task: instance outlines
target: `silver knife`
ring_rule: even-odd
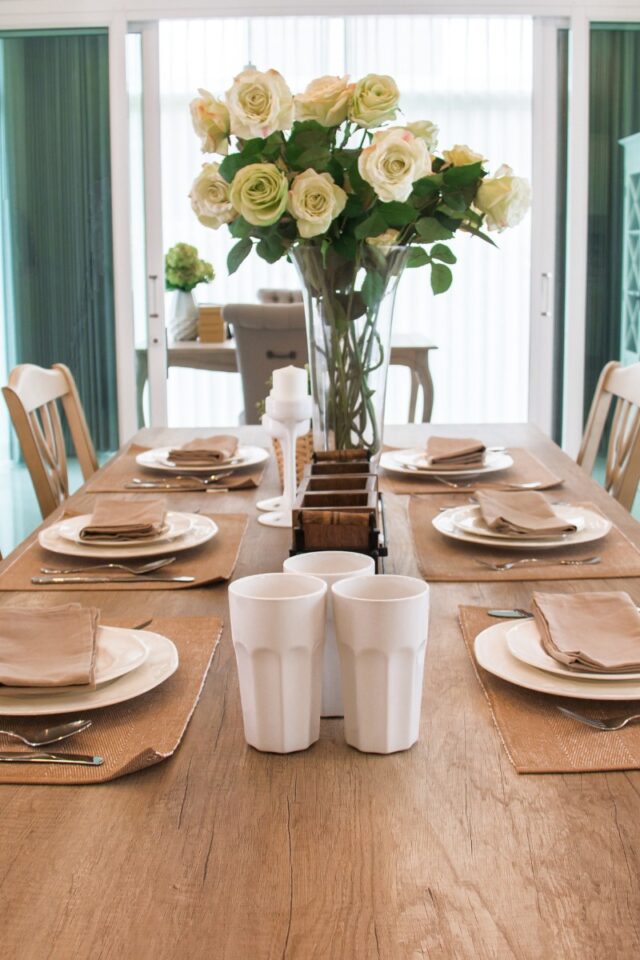
[[[97,756],[78,754],[70,754],[43,752],[44,751],[32,752],[8,751],[10,752],[0,752],[0,762],[29,763],[47,763],[96,766],[102,765],[105,761],[101,756]]]
[[[115,583],[166,582],[191,583],[195,582],[195,576],[156,576],[126,575],[104,576],[54,576],[36,576],[31,578],[32,584],[82,584]]]
[[[490,617],[500,618],[531,619],[534,615],[527,611],[519,608],[517,609],[497,609],[486,611]]]

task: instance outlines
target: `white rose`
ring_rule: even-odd
[[[471,148],[466,145],[455,145],[449,150],[443,151],[443,156],[447,163],[453,166],[459,166],[468,165],[480,162],[481,163],[486,161],[486,158],[481,154],[474,152]]]
[[[228,153],[229,115],[226,105],[203,89],[199,89],[200,97],[191,101],[190,108],[193,126],[194,130],[201,140],[201,149],[203,153],[218,153],[224,155]]]
[[[430,151],[435,150],[438,140],[439,129],[437,125],[430,121],[417,121],[406,124],[406,128],[416,137],[424,141]]]
[[[504,165],[497,172],[495,178],[487,178],[482,181],[477,193],[475,203],[478,209],[485,214],[488,229],[501,231],[508,227],[516,226],[524,217],[531,204],[531,188],[529,183],[525,178],[513,177],[511,167]]]
[[[377,126],[386,121],[394,120],[400,95],[397,85],[390,76],[370,74],[358,81],[355,87],[348,117],[359,126],[367,128]]]
[[[415,137],[410,131],[402,128],[393,128],[375,133],[371,145],[362,150],[358,162],[358,169],[362,178],[373,187],[376,194],[382,202],[405,201],[411,193],[413,183],[431,173],[431,160],[429,152],[424,141]]]
[[[399,236],[400,232],[398,229],[390,228],[384,232],[374,237],[368,237],[366,241],[368,245],[379,247],[386,247],[395,245]]]
[[[231,222],[237,215],[229,199],[230,186],[219,173],[219,164],[215,163],[203,164],[202,170],[193,183],[190,194],[192,208],[201,223],[206,226],[215,229],[224,224]]]
[[[245,70],[235,78],[232,87],[226,92],[226,101],[229,112],[231,132],[242,139],[265,138],[275,131],[289,129],[293,121],[293,98],[291,92],[280,73],[272,69],[263,73],[251,68]]]
[[[347,203],[347,194],[334,181],[329,173],[318,173],[311,168],[295,177],[289,191],[287,206],[288,211],[296,219],[299,235],[306,239],[325,233],[334,219],[341,213]]]
[[[314,120],[326,127],[336,126],[340,124],[346,119],[349,106],[355,85],[348,83],[348,76],[342,77],[324,76],[312,81],[307,87],[305,92],[294,97],[296,119],[300,121]]]

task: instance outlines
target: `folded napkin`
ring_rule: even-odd
[[[534,593],[532,599],[532,608],[543,646],[548,655],[569,668],[583,671],[620,673],[640,671],[640,613],[626,592],[594,592],[568,595]]]
[[[529,491],[515,492],[477,491],[476,496],[484,522],[490,529],[503,533],[511,533],[524,538],[529,537],[559,535],[576,530],[576,525],[564,520],[555,513],[546,498],[540,493]]]
[[[143,540],[151,538],[161,533],[165,525],[166,505],[164,500],[155,500],[136,501],[102,500],[98,502],[87,525],[80,531],[80,540],[88,542],[95,539],[114,541],[131,540]]]
[[[185,467],[196,466],[216,465],[234,456],[238,447],[238,439],[230,435],[219,435],[206,438],[198,438],[185,444],[179,448],[174,448],[169,451],[168,459],[177,465]]]
[[[464,438],[448,438],[432,436],[428,438],[426,446],[426,458],[429,466],[436,466],[443,469],[470,466],[480,466],[484,464],[485,445],[481,442],[474,439]]]
[[[5,607],[0,610],[0,684],[24,687],[59,687],[67,685],[94,684],[97,630],[100,612],[97,608],[86,608],[74,603],[61,606],[38,610]]]

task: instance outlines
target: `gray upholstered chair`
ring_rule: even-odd
[[[259,302],[264,304],[275,303],[303,303],[302,291],[298,290],[279,288],[263,288],[258,290],[257,294]]]
[[[228,304],[223,309],[223,319],[232,326],[236,345],[238,365],[242,380],[244,404],[244,423],[255,424],[261,422],[257,407],[269,392],[267,384],[274,370],[287,365],[304,366],[308,357],[303,303],[289,303],[249,304]]]

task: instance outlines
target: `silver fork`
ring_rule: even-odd
[[[633,721],[640,720],[640,714],[636,714],[624,717],[613,718],[606,720],[601,720],[588,717],[582,715],[563,707],[558,706],[557,709],[566,716],[579,722],[600,730],[611,731],[620,730]]]
[[[177,557],[173,556],[163,558],[146,563],[133,566],[119,563],[98,563],[76,568],[64,568],[40,567],[40,573],[56,575],[62,574],[82,573],[88,570],[113,569],[123,570],[135,576],[140,575],[144,575],[167,566],[175,561]]]
[[[516,560],[502,563],[495,563],[478,558],[475,559],[477,563],[495,571],[506,571],[518,566],[530,564],[553,565],[565,565],[574,566],[599,564],[602,559],[598,556],[588,557],[590,558],[578,559],[566,559],[526,558]]]

